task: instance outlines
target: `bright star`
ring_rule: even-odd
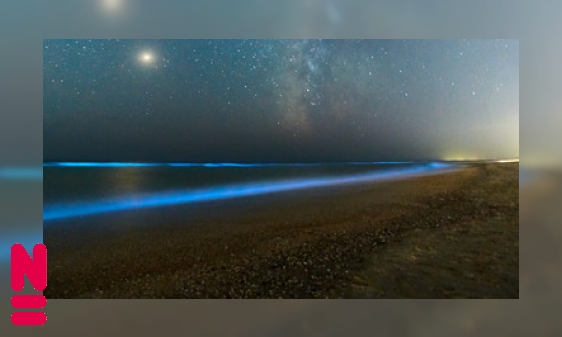
[[[139,57],[139,60],[144,64],[151,64],[154,60],[154,56],[151,52],[145,51],[147,52],[142,52]]]
[[[110,12],[117,12],[121,10],[122,10],[123,6],[124,5],[122,0],[102,0],[101,3],[102,7],[106,10]]]
[[[111,17],[120,16],[130,11],[131,7],[130,0],[97,0],[97,4],[100,9],[107,15]]]
[[[103,14],[104,19],[107,19],[114,23],[122,23],[122,19],[128,19],[132,16],[136,14],[138,0],[95,0],[94,2],[97,10]]]

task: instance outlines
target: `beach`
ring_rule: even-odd
[[[44,227],[44,242],[48,249],[48,285],[44,292],[47,298],[371,298],[519,298],[519,163],[479,163],[455,172],[423,177],[297,191],[185,206],[190,210],[189,227],[176,216],[169,216],[164,207],[158,217],[148,218],[148,224],[121,226],[103,225]]]

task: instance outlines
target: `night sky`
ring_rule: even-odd
[[[515,40],[44,40],[44,161],[238,162],[308,162],[510,158],[519,157],[519,42]]]

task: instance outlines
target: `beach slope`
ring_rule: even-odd
[[[151,226],[116,228],[110,226],[82,227],[54,226],[44,229],[44,241],[49,250],[49,284],[44,293],[47,298],[519,298],[519,217],[518,163],[472,164],[461,171],[441,175],[342,187],[293,192],[198,205],[189,219],[167,218],[164,211],[161,221]]]

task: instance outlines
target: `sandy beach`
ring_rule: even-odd
[[[462,171],[440,175],[352,186],[293,192],[192,206],[192,215],[184,223],[162,211],[162,216],[152,225],[117,227],[105,225],[74,227],[67,225],[44,228],[44,240],[49,252],[48,288],[43,292],[47,298],[504,298],[519,298],[519,163],[494,164],[473,164]]]

